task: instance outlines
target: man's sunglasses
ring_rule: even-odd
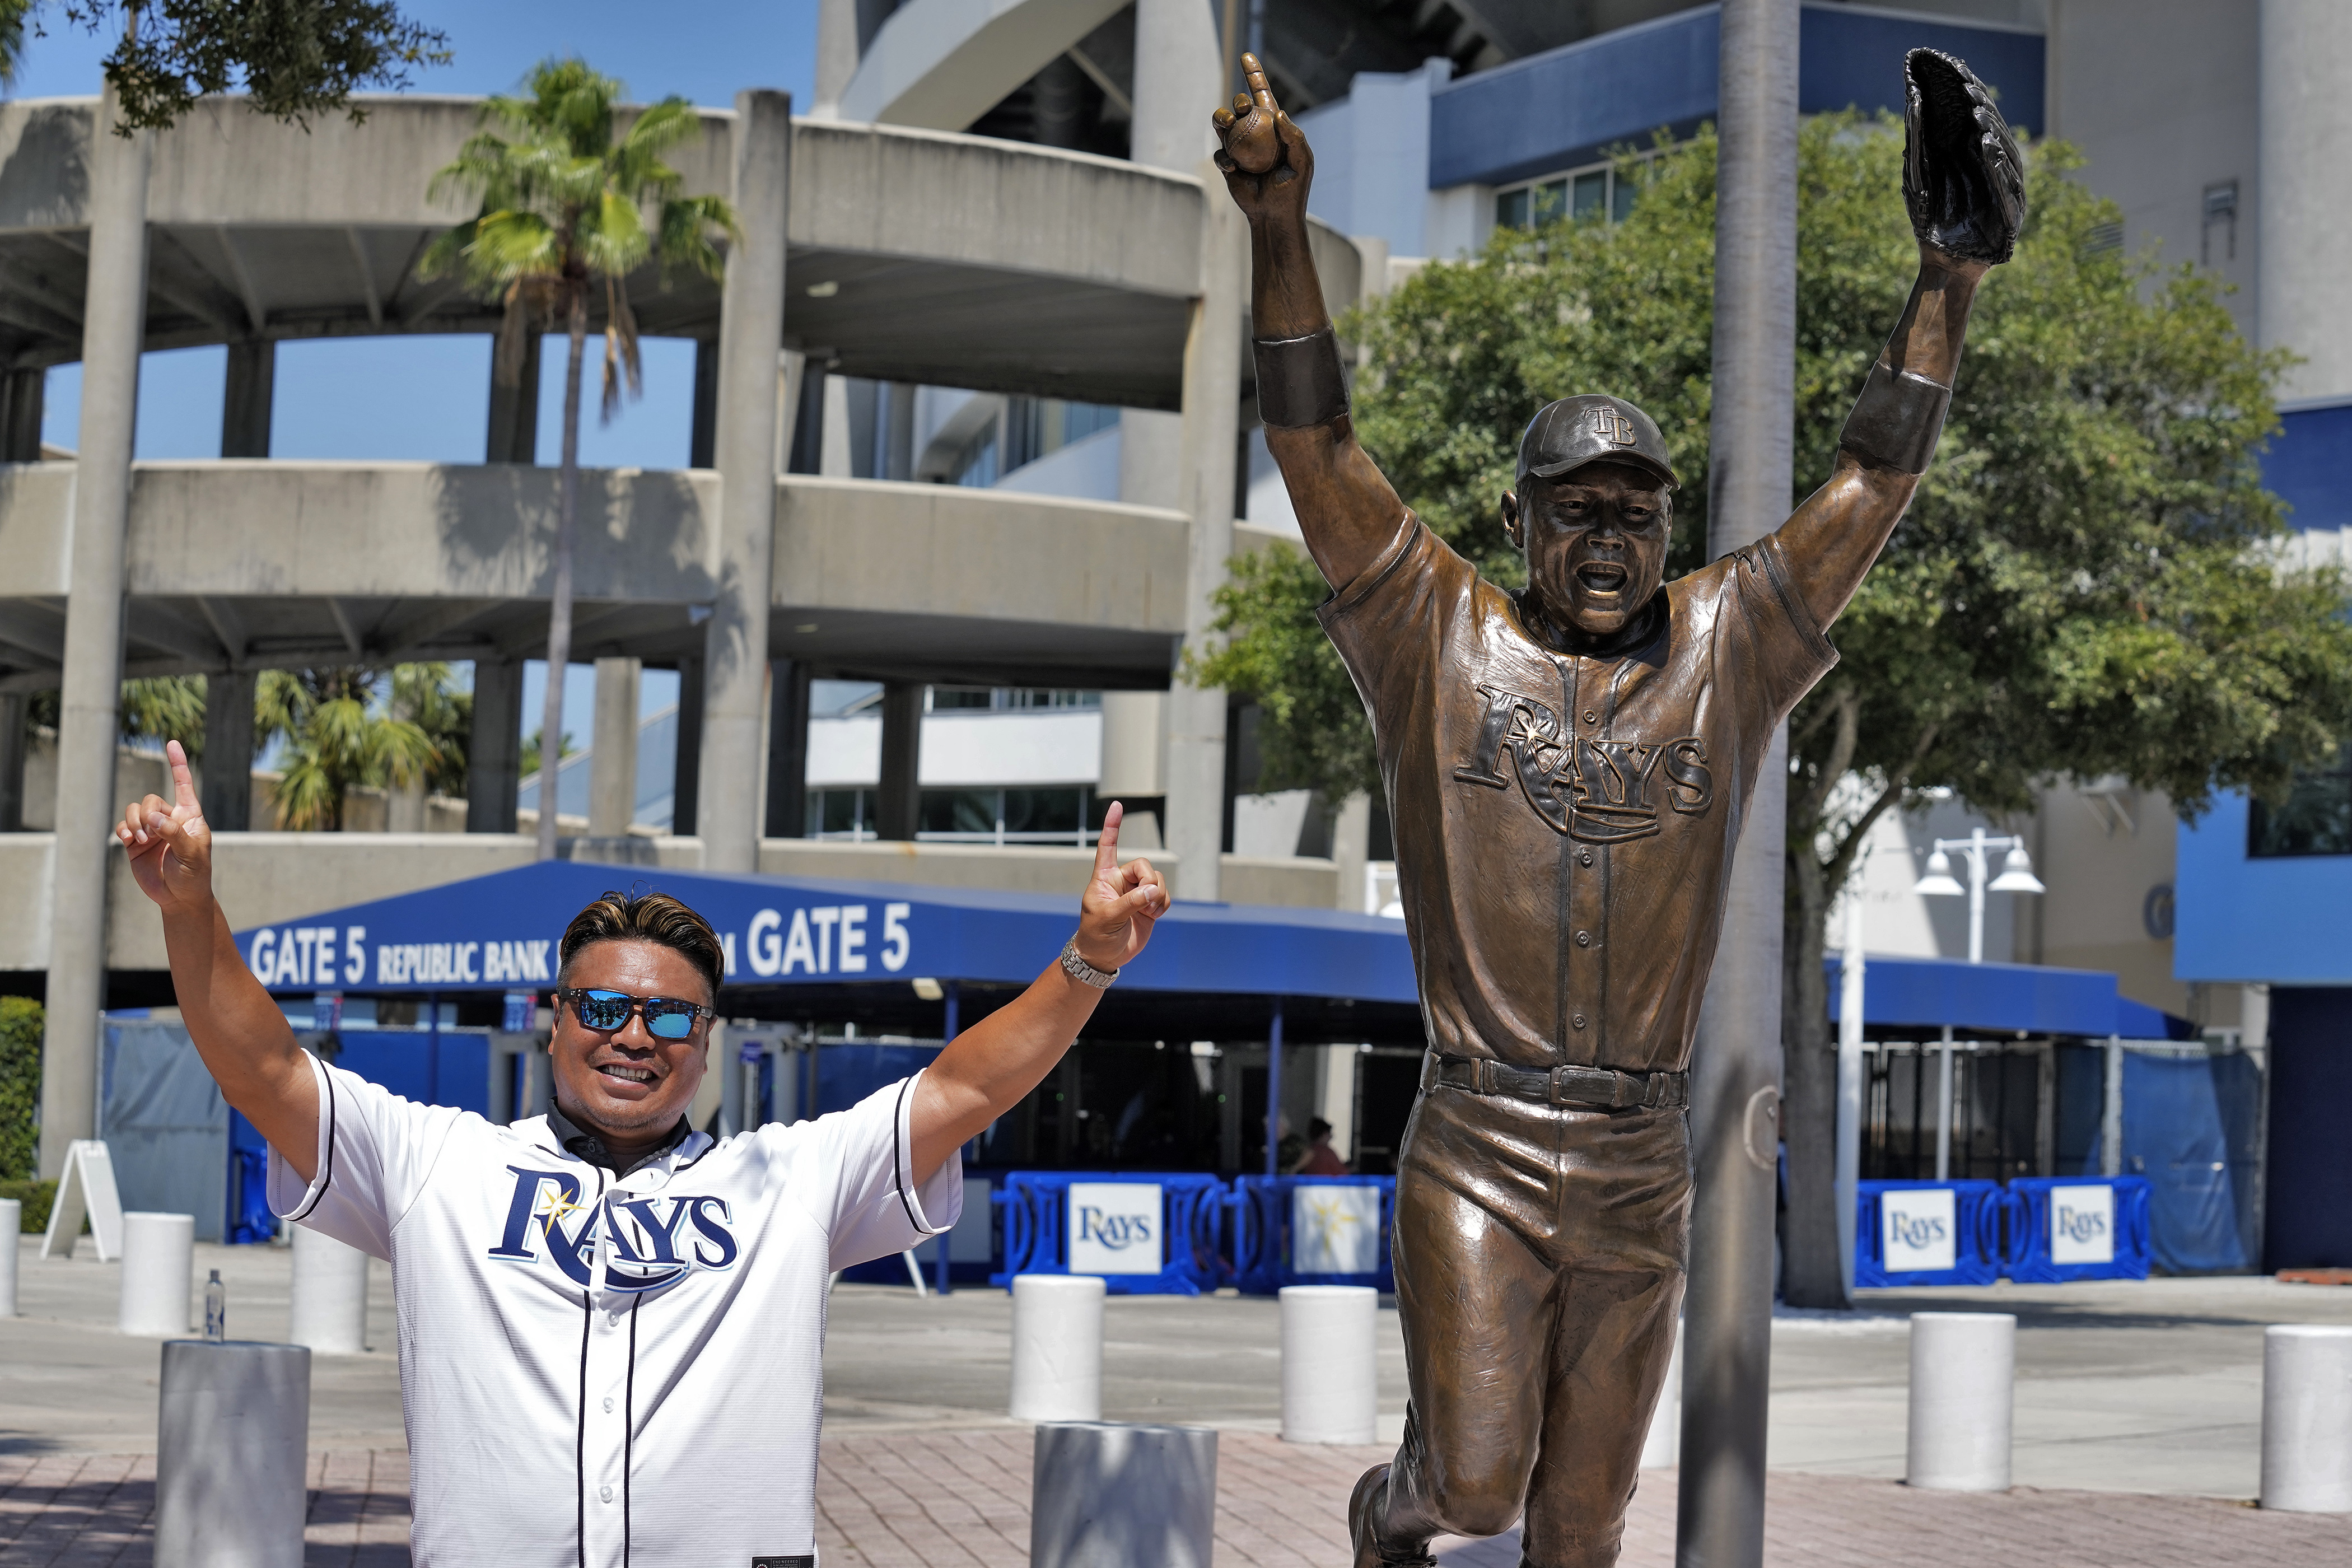
[[[633,1015],[642,1015],[647,1033],[656,1038],[679,1041],[690,1037],[698,1019],[716,1016],[715,1010],[685,1000],[663,997],[642,998],[609,990],[571,988],[556,992],[557,998],[571,1005],[581,1026],[596,1033],[614,1033],[625,1027]]]

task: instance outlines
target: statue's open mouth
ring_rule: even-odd
[[[1613,593],[1622,589],[1628,579],[1628,573],[1622,565],[1607,563],[1589,563],[1578,568],[1576,574],[1579,580],[1587,589],[1598,593]]]

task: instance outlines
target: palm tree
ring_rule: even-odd
[[[264,670],[257,681],[256,726],[261,744],[282,740],[280,783],[276,793],[278,826],[290,830],[341,831],[345,793],[357,785],[405,785],[431,773],[441,752],[416,720],[394,710],[386,701],[388,682],[384,671],[365,666],[334,666],[299,671]]]
[[[478,216],[437,238],[419,267],[426,276],[453,269],[505,308],[493,365],[501,384],[518,385],[532,324],[562,321],[568,335],[559,510],[541,734],[562,735],[564,671],[570,658],[581,396],[590,294],[602,284],[606,317],[602,416],[609,422],[623,397],[641,393],[637,335],[625,280],[648,259],[659,261],[665,277],[687,266],[715,280],[724,272],[719,240],[740,237],[732,206],[721,197],[680,195],[682,177],[661,160],[666,151],[700,134],[699,118],[684,99],[673,96],[645,110],[616,138],[614,106],[623,86],[576,58],[545,61],[531,70],[521,95],[493,97],[482,109],[483,128],[434,179],[432,195],[457,190],[480,198]],[[538,857],[551,859],[556,851],[556,813],[542,811],[538,828]]]

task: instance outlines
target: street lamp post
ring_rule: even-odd
[[[2041,894],[2046,888],[2033,874],[2023,837],[1990,835],[1979,826],[1965,839],[1935,839],[1925,874],[1915,883],[1914,893],[1928,896],[1968,896],[1969,900],[1969,962],[1973,965],[1982,962],[1985,893],[1994,891]],[[1936,1180],[1948,1180],[1954,1079],[1952,1026],[1943,1026],[1940,1049]],[[1954,877],[1948,852],[1958,850],[1967,858],[1969,882],[1965,889]],[[1988,882],[1989,857],[1993,850],[2006,850],[2001,874]]]

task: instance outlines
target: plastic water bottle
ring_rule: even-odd
[[[209,1271],[209,1277],[205,1291],[205,1338],[207,1342],[219,1343],[225,1341],[226,1321],[226,1291],[217,1268]]]

